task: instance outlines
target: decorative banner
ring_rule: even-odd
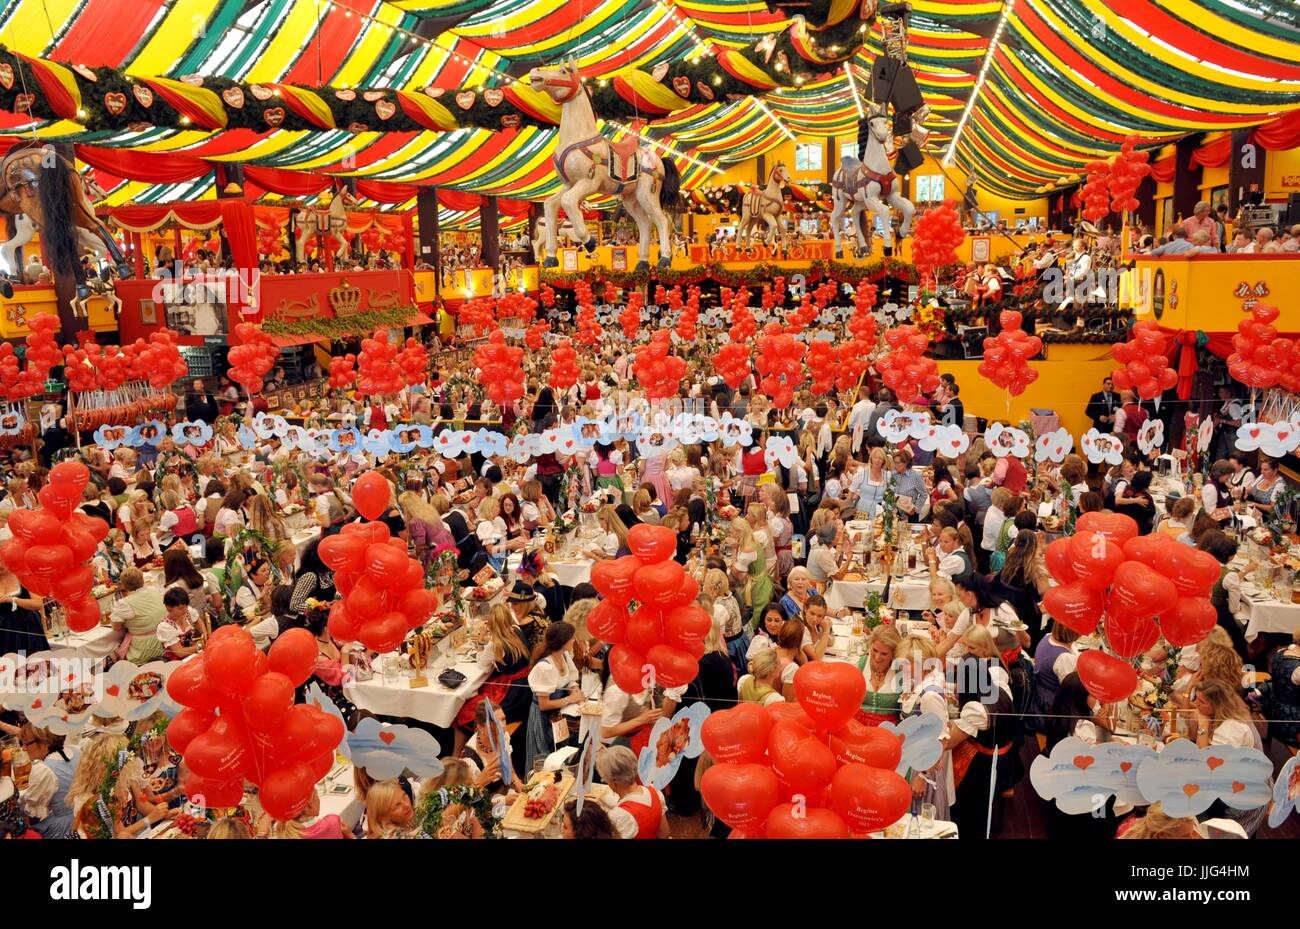
[[[877,421],[877,429],[880,435],[892,444],[898,444],[910,438],[920,439],[926,435],[933,422],[928,412],[914,412],[906,413],[892,408]]]
[[[959,425],[930,424],[924,435],[919,440],[919,446],[922,450],[932,452],[942,457],[953,458],[962,454],[969,448],[970,438]]]
[[[1034,459],[1039,462],[1048,461],[1059,463],[1070,453],[1073,447],[1073,439],[1068,430],[1063,427],[1038,436],[1035,442]]]
[[[642,784],[662,790],[666,788],[677,774],[683,758],[697,758],[703,751],[704,747],[700,738],[701,728],[711,711],[705,703],[695,703],[688,708],[680,709],[670,720],[661,717],[655,724],[649,737],[649,744],[642,749],[638,761],[638,772]]]
[[[144,718],[168,706],[165,683],[181,662],[154,661],[140,667],[128,661],[118,661],[105,673],[102,662],[86,659],[76,649],[65,648],[38,652],[24,658],[18,652],[0,656],[0,704],[9,710],[22,712],[32,724],[64,736],[78,732],[93,715],[132,721]]]
[[[198,447],[206,445],[212,440],[213,434],[212,427],[202,420],[177,422],[172,426],[171,433],[173,440],[179,447],[188,445]]]
[[[718,429],[719,437],[724,447],[731,447],[739,445],[743,447],[748,447],[752,444],[753,432],[753,425],[746,419],[735,419],[728,410],[718,421]]]
[[[1236,432],[1235,447],[1242,451],[1259,451],[1270,457],[1279,458],[1300,447],[1300,428],[1288,421],[1277,423],[1255,422],[1243,423]]]
[[[1041,798],[1054,801],[1062,812],[1072,815],[1093,813],[1112,795],[1119,803],[1142,804],[1146,802],[1137,784],[1137,769],[1140,764],[1156,755],[1153,748],[1116,742],[1092,745],[1073,736],[1058,742],[1050,756],[1040,754],[1034,759],[1029,773],[1032,786]]]
[[[764,456],[767,468],[774,471],[777,464],[787,469],[793,468],[799,459],[798,449],[790,438],[786,436],[771,436],[767,439]]]
[[[269,413],[260,413],[252,419],[252,429],[259,439],[267,440],[273,437],[282,438],[288,433],[289,425],[286,419],[282,416]]]
[[[1213,745],[1201,748],[1183,738],[1170,743],[1159,753],[1138,766],[1137,784],[1146,803],[1160,802],[1165,813],[1174,818],[1201,815],[1218,799],[1233,808],[1246,810],[1258,808],[1271,800],[1269,780],[1273,763],[1257,749]]]
[[[1101,464],[1118,465],[1122,462],[1123,445],[1119,438],[1111,434],[1099,432],[1095,427],[1089,429],[1081,438],[1080,445],[1088,461],[1093,464]]]
[[[670,429],[659,429],[652,426],[645,426],[637,439],[638,450],[643,457],[651,457],[666,454],[672,451],[678,444]]]
[[[1018,458],[1026,458],[1030,452],[1030,441],[1027,433],[1015,427],[1006,427],[996,422],[989,425],[985,433],[986,444],[991,452],[995,457],[1004,457],[1012,455]]]
[[[1164,437],[1164,421],[1152,417],[1140,429],[1136,441],[1139,449],[1146,455],[1150,455],[1154,450],[1158,449],[1163,445]]]

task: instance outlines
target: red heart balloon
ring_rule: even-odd
[[[325,536],[318,545],[318,553],[322,562],[335,571],[343,571],[354,572],[362,570],[367,547],[366,541],[357,534],[342,532]]]
[[[1116,703],[1127,699],[1136,689],[1138,682],[1136,671],[1126,662],[1098,649],[1089,649],[1079,656],[1076,667],[1081,680],[1090,694],[1103,703]]]
[[[241,629],[242,635],[234,634],[209,642],[203,653],[205,674],[212,685],[220,690],[240,694],[246,693],[257,676],[255,658],[258,652],[251,635]],[[206,776],[216,776],[202,772]]]
[[[766,819],[765,832],[769,839],[848,839],[848,829],[843,819],[830,808],[810,807],[802,810],[789,803],[784,803],[773,808]]]
[[[70,600],[64,604],[66,620],[70,630],[74,632],[86,632],[98,626],[102,618],[102,613],[98,601],[87,596],[79,599]]]
[[[879,727],[865,725],[851,718],[843,727],[829,735],[828,745],[837,761],[843,764],[864,764],[874,768],[894,770],[900,762],[902,753],[902,740],[895,734]]]
[[[347,642],[356,641],[360,631],[360,620],[356,615],[349,612],[345,601],[336,601],[331,605],[328,623],[328,629],[332,637],[340,642]]]
[[[1071,567],[1078,579],[1078,583],[1084,586],[1103,590],[1110,585],[1116,570],[1124,561],[1124,553],[1120,546],[1102,534],[1090,532],[1077,532],[1071,539]]]
[[[646,563],[651,564],[662,562],[672,557],[676,551],[676,533],[669,527],[644,523],[633,526],[627,533],[628,545],[632,553]]]
[[[1105,607],[1105,598],[1102,590],[1086,587],[1076,582],[1051,588],[1042,598],[1043,611],[1052,618],[1083,635],[1089,635],[1096,628]]]
[[[1136,561],[1126,561],[1116,570],[1108,600],[1108,609],[1150,618],[1160,615],[1174,608],[1177,603],[1178,591],[1172,582],[1142,562]]]
[[[384,653],[396,650],[404,640],[409,629],[406,617],[399,612],[391,611],[376,619],[369,619],[361,622],[358,640],[368,648],[380,653]]]
[[[698,674],[698,662],[693,656],[686,652],[666,644],[659,644],[652,647],[646,654],[646,659],[654,668],[658,684],[664,687],[671,688],[683,686],[694,680]]]
[[[1044,556],[1049,572],[1061,584],[1069,584],[1078,579],[1072,567],[1071,544],[1071,537],[1063,537],[1048,544],[1044,551]]]
[[[1202,597],[1180,597],[1175,608],[1160,617],[1160,629],[1165,638],[1171,645],[1182,647],[1196,644],[1206,638],[1217,623],[1217,611],[1212,602]]]
[[[836,760],[830,749],[804,728],[794,723],[781,721],[774,724],[769,734],[768,751],[772,767],[782,788],[783,797],[802,795],[811,803],[821,798],[836,769]]]
[[[49,584],[53,583],[54,579],[64,574],[73,563],[73,554],[70,548],[64,545],[38,545],[28,547],[26,555],[26,571]]]
[[[358,478],[353,487],[352,494],[353,503],[359,513],[367,520],[377,520],[388,507],[391,500],[391,488],[386,478],[376,471],[369,471]]]
[[[1076,532],[1095,532],[1122,546],[1125,542],[1138,535],[1138,525],[1132,517],[1120,513],[1110,512],[1088,512],[1080,515],[1076,522]]]
[[[587,627],[590,633],[603,641],[613,644],[623,643],[626,639],[629,616],[626,606],[617,604],[610,600],[601,600],[588,614]]]
[[[794,677],[794,688],[798,703],[820,728],[832,731],[840,729],[858,710],[866,690],[864,675],[851,664],[840,662],[814,661],[800,667]]]
[[[242,773],[248,756],[247,746],[229,720],[219,716],[205,731],[190,742],[183,757],[190,770],[202,777],[224,782]]]
[[[776,778],[769,766],[753,763],[736,764],[714,764],[701,777],[700,794],[712,813],[733,829],[751,831],[762,826],[779,799],[779,786]]]
[[[205,672],[205,656],[201,655],[184,661],[167,679],[166,689],[169,696],[181,705],[205,711],[214,710],[224,695],[208,681]],[[219,640],[215,631],[208,644],[209,649]],[[223,627],[233,629],[238,627]]]
[[[392,588],[398,587],[400,582],[404,582],[408,572],[408,556],[405,551],[399,551],[387,543],[378,543],[367,546],[365,560],[365,569],[368,575],[381,585]]]
[[[719,763],[758,763],[765,757],[772,720],[760,705],[742,703],[730,709],[712,712],[705,720],[701,728],[701,741],[712,759]]]
[[[690,654],[697,659],[703,657],[705,648],[704,641],[712,629],[713,619],[702,607],[695,605],[674,607],[663,616],[663,640],[666,644]]]
[[[833,776],[830,790],[831,806],[856,833],[868,833],[886,828],[899,820],[909,809],[912,798],[912,791],[907,781],[892,769],[879,768],[857,763],[849,763],[838,769]]]
[[[94,569],[88,565],[83,565],[57,577],[52,581],[51,588],[56,598],[61,601],[78,600],[84,598],[90,591],[93,585],[94,577]]]
[[[641,653],[625,645],[614,645],[610,652],[609,657],[611,675],[622,690],[629,694],[636,694],[646,689],[646,657]]]
[[[242,802],[244,794],[244,780],[242,776],[225,781],[217,781],[192,773],[184,780],[184,785],[187,801],[204,808],[225,808],[238,806]]]
[[[210,712],[186,707],[172,719],[167,728],[167,742],[176,751],[183,755],[187,747],[193,739],[207,730],[217,718]]]
[[[596,561],[591,568],[591,583],[603,597],[619,605],[626,605],[633,597],[633,578],[645,564],[633,554],[616,559]]]
[[[1205,597],[1220,577],[1221,567],[1217,559],[1208,553],[1186,545],[1176,544],[1169,548],[1164,559],[1154,567],[1172,582],[1179,595],[1185,597]]]
[[[775,702],[764,707],[772,723],[783,721],[793,722],[811,733],[815,733],[818,727],[814,720],[808,715],[798,703],[780,702]]]
[[[645,654],[663,641],[663,614],[656,607],[643,605],[632,613],[627,623],[627,643],[633,650]]]
[[[1180,545],[1175,540],[1165,533],[1155,533],[1148,535],[1135,537],[1124,542],[1122,546],[1126,559],[1139,562],[1159,571],[1162,561],[1167,557],[1169,548],[1174,545]]]
[[[668,606],[675,599],[682,584],[685,573],[684,567],[676,561],[664,561],[654,564],[645,564],[637,570],[633,578],[633,587],[637,599],[642,602],[659,606]]]

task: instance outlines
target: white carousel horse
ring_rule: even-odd
[[[863,197],[867,208],[882,222],[886,249],[892,249],[894,242],[891,211],[882,201],[882,197],[899,212],[901,218],[898,233],[899,239],[904,238],[909,234],[915,207],[901,193],[902,179],[892,170],[886,146],[892,131],[889,118],[883,110],[873,109],[868,115],[869,135],[861,169],[863,180]]]
[[[831,181],[833,207],[830,219],[834,244],[834,256],[839,259],[843,255],[842,236],[843,218],[847,211],[857,238],[854,255],[869,254],[870,244],[863,236],[860,219],[867,206],[864,194],[865,179],[862,170],[862,164],[856,158],[845,156]]]
[[[297,213],[295,246],[296,258],[299,263],[305,262],[306,243],[316,236],[321,235],[336,242],[335,258],[345,257],[348,250],[348,242],[344,234],[347,227],[347,208],[357,202],[346,189],[342,189],[332,198],[327,211],[311,208],[303,208]]]
[[[780,235],[784,244],[788,244],[788,236],[781,214],[784,205],[783,184],[788,183],[790,179],[789,171],[782,162],[778,162],[770,173],[764,189],[751,189],[743,196],[741,218],[737,228],[737,241],[748,244],[753,234],[763,223],[768,228],[762,238],[765,244],[770,247],[775,245],[777,236]]]
[[[575,64],[571,59],[560,68],[535,68],[528,74],[532,89],[545,92],[562,107],[556,153],[552,158],[563,189],[545,201],[546,245],[545,267],[556,267],[558,217],[561,206],[572,225],[576,241],[590,253],[597,246],[581,215],[582,200],[601,194],[620,197],[625,209],[638,225],[638,269],[649,269],[649,243],[652,225],[657,229],[660,247],[659,268],[669,267],[671,260],[669,221],[663,207],[677,202],[679,173],[672,162],[663,160],[631,134],[616,143],[598,132],[593,108]]]
[[[14,235],[0,244],[0,260],[11,274],[16,275],[22,270],[19,263],[19,250],[29,244],[39,230],[35,222],[25,213],[14,214]],[[107,257],[107,248],[101,239],[88,230],[78,227],[76,231],[78,244],[84,249],[94,253],[97,265]]]
[[[544,216],[538,218],[535,224],[533,248],[536,262],[540,264],[545,259],[548,239],[547,231],[549,226]],[[572,224],[567,218],[559,224],[558,237],[568,243],[577,243]]]

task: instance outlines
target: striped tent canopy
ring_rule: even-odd
[[[1188,134],[1268,123],[1300,107],[1300,8],[1284,0],[912,0],[908,58],[929,109],[927,150],[980,177],[983,188],[1015,197],[1032,197],[1114,151],[1131,134],[1149,148]],[[616,83],[628,72],[707,53],[717,55],[789,29],[798,6],[739,0],[0,0],[0,44],[31,59],[123,71],[134,78],[175,79],[193,75],[280,86],[458,90],[508,87],[533,68],[571,55],[592,86]],[[219,165],[237,162],[246,166],[246,194],[263,198],[313,197],[337,178],[358,178],[367,205],[408,209],[421,185],[533,201],[552,194],[559,185],[550,161],[555,131],[535,124],[500,133],[479,128],[397,132],[235,128],[211,130],[151,127],[105,130],[71,119],[40,119],[0,112],[0,133],[72,142],[109,194],[110,205],[213,197]],[[848,63],[761,96],[693,104],[664,115],[647,113],[643,134],[670,147],[688,191],[706,184],[718,170],[769,152],[796,134],[830,137],[854,134],[874,58],[883,52],[883,28],[878,20],[869,27],[862,49]],[[829,10],[841,19],[859,8],[858,0],[831,0]],[[458,226],[477,213],[472,208],[447,217]]]

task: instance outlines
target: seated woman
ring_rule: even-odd
[[[1075,671],[1078,654],[1077,641],[1081,635],[1074,629],[1054,620],[1049,634],[1038,641],[1034,653],[1035,674],[1033,695],[1030,703],[1032,715],[1026,718],[1026,730],[1038,733],[1039,746],[1043,749],[1052,706],[1063,680]]]
[[[799,618],[810,594],[810,579],[809,572],[804,567],[796,567],[791,570],[787,580],[787,591],[779,602],[787,618]]]
[[[946,745],[953,753],[954,775],[956,786],[952,815],[963,838],[977,839],[1000,834],[1002,826],[1002,802],[1000,795],[1014,786],[1023,774],[1023,765],[1017,748],[1019,723],[1014,713],[1010,688],[992,673],[995,661],[965,656],[956,669],[958,717],[949,728]],[[991,820],[989,814],[989,794],[995,794]],[[996,755],[997,767],[992,766]]]
[[[974,572],[974,558],[963,546],[960,534],[956,528],[947,526],[940,530],[936,547],[926,547],[925,552],[931,574],[950,578]]]
[[[1197,745],[1204,748],[1212,745],[1254,749],[1263,752],[1263,743],[1247,706],[1238,693],[1238,689],[1217,681],[1204,681],[1197,687],[1194,704],[1195,713],[1190,732]],[[1205,818],[1227,818],[1236,821],[1249,835],[1253,835],[1263,823],[1269,808],[1268,802],[1255,809],[1239,810],[1217,799],[1206,812]]]
[[[1046,567],[1042,541],[1037,532],[1027,531],[1018,534],[1007,554],[1003,568],[992,580],[993,589],[1013,606],[1019,618],[1028,628],[1031,645],[1035,645],[1044,635],[1040,605],[1042,597],[1052,586],[1052,579]]]
[[[662,793],[657,788],[641,786],[638,782],[637,758],[631,750],[623,746],[610,746],[597,752],[595,763],[597,773],[618,799],[616,805],[608,814],[620,839],[636,839],[671,838],[666,815],[666,804]]]
[[[759,652],[766,649],[775,649],[781,630],[786,622],[785,614],[777,604],[771,604],[762,612],[762,618],[757,627],[746,651],[746,663],[750,660]]]
[[[839,573],[841,559],[848,540],[845,536],[842,544],[837,544],[837,538],[843,534],[836,521],[832,517],[823,521],[822,525],[816,529],[808,556],[806,566],[809,579],[818,590],[825,590],[830,580]],[[830,513],[825,510],[818,510],[814,515],[814,521],[819,514]]]
[[[740,677],[737,683],[739,702],[756,703],[763,706],[784,701],[781,691],[779,657],[774,647],[758,649],[748,661],[748,672]]]
[[[478,666],[489,671],[490,676],[480,689],[463,704],[456,717],[456,749],[460,748],[468,736],[468,731],[475,723],[480,705],[487,701],[503,709],[507,723],[523,723],[528,718],[529,690],[521,684],[531,668],[530,654],[509,605],[499,603],[492,607],[486,621],[487,640],[483,643],[477,659]]]
[[[410,796],[396,780],[386,780],[373,783],[366,794],[364,801],[365,806],[366,838],[373,839],[409,838],[413,833],[414,808]]]
[[[802,643],[803,653],[806,660],[811,661],[822,659],[833,638],[832,625],[825,600],[820,595],[810,594],[806,599],[803,611],[796,618],[805,629]]]
[[[1270,720],[1269,735],[1278,739],[1295,753],[1300,744],[1300,629],[1296,629],[1291,645],[1273,651],[1267,658],[1266,668],[1271,676],[1267,693],[1264,700],[1264,716]]]
[[[1143,469],[1136,472],[1128,484],[1115,497],[1116,511],[1130,516],[1137,522],[1140,535],[1149,534],[1156,514],[1156,508],[1150,492],[1152,477],[1152,471]]]
[[[860,709],[854,714],[857,720],[867,726],[877,726],[885,722],[896,724],[899,720],[899,705],[903,679],[895,663],[896,652],[902,638],[893,626],[881,625],[872,631],[867,641],[867,653],[858,660],[858,667],[866,681],[866,688]]]
[[[1187,541],[1190,545],[1190,537],[1189,533],[1196,513],[1196,501],[1194,497],[1185,496],[1171,502],[1168,506],[1168,516],[1158,524],[1157,532],[1171,536],[1179,541]]]
[[[587,699],[579,687],[579,675],[572,658],[575,631],[572,625],[560,621],[546,627],[543,643],[534,653],[534,664],[528,675],[528,684],[532,697],[527,723],[524,770],[531,770],[536,757],[545,757],[571,741],[573,737],[567,719],[560,711],[566,707],[581,704]]]
[[[609,816],[603,808],[594,802],[584,804],[581,814],[577,813],[577,800],[569,800],[565,805],[563,816],[563,838],[568,839],[614,839],[619,837]]]
[[[977,573],[952,578],[959,599],[965,607],[950,633],[940,642],[936,650],[938,657],[954,662],[965,655],[965,647],[961,643],[963,635],[974,625],[986,626],[999,625],[1015,629],[1022,627],[1014,608],[996,593],[985,577]],[[1028,644],[1029,640],[1026,633],[1022,644]]]
[[[475,707],[474,729],[473,734],[460,753],[460,758],[473,766],[469,782],[494,794],[507,792],[511,790],[523,791],[524,783],[513,770],[506,772],[507,776],[502,775],[500,751],[493,749],[493,739],[489,732],[488,703],[482,700]],[[503,730],[507,722],[507,715],[500,706],[494,704],[492,710],[497,722]]]
[[[809,630],[798,620],[792,619],[785,621],[775,641],[775,647],[780,675],[782,694],[787,703],[796,701],[793,682],[798,666],[806,662],[804,642]]]

